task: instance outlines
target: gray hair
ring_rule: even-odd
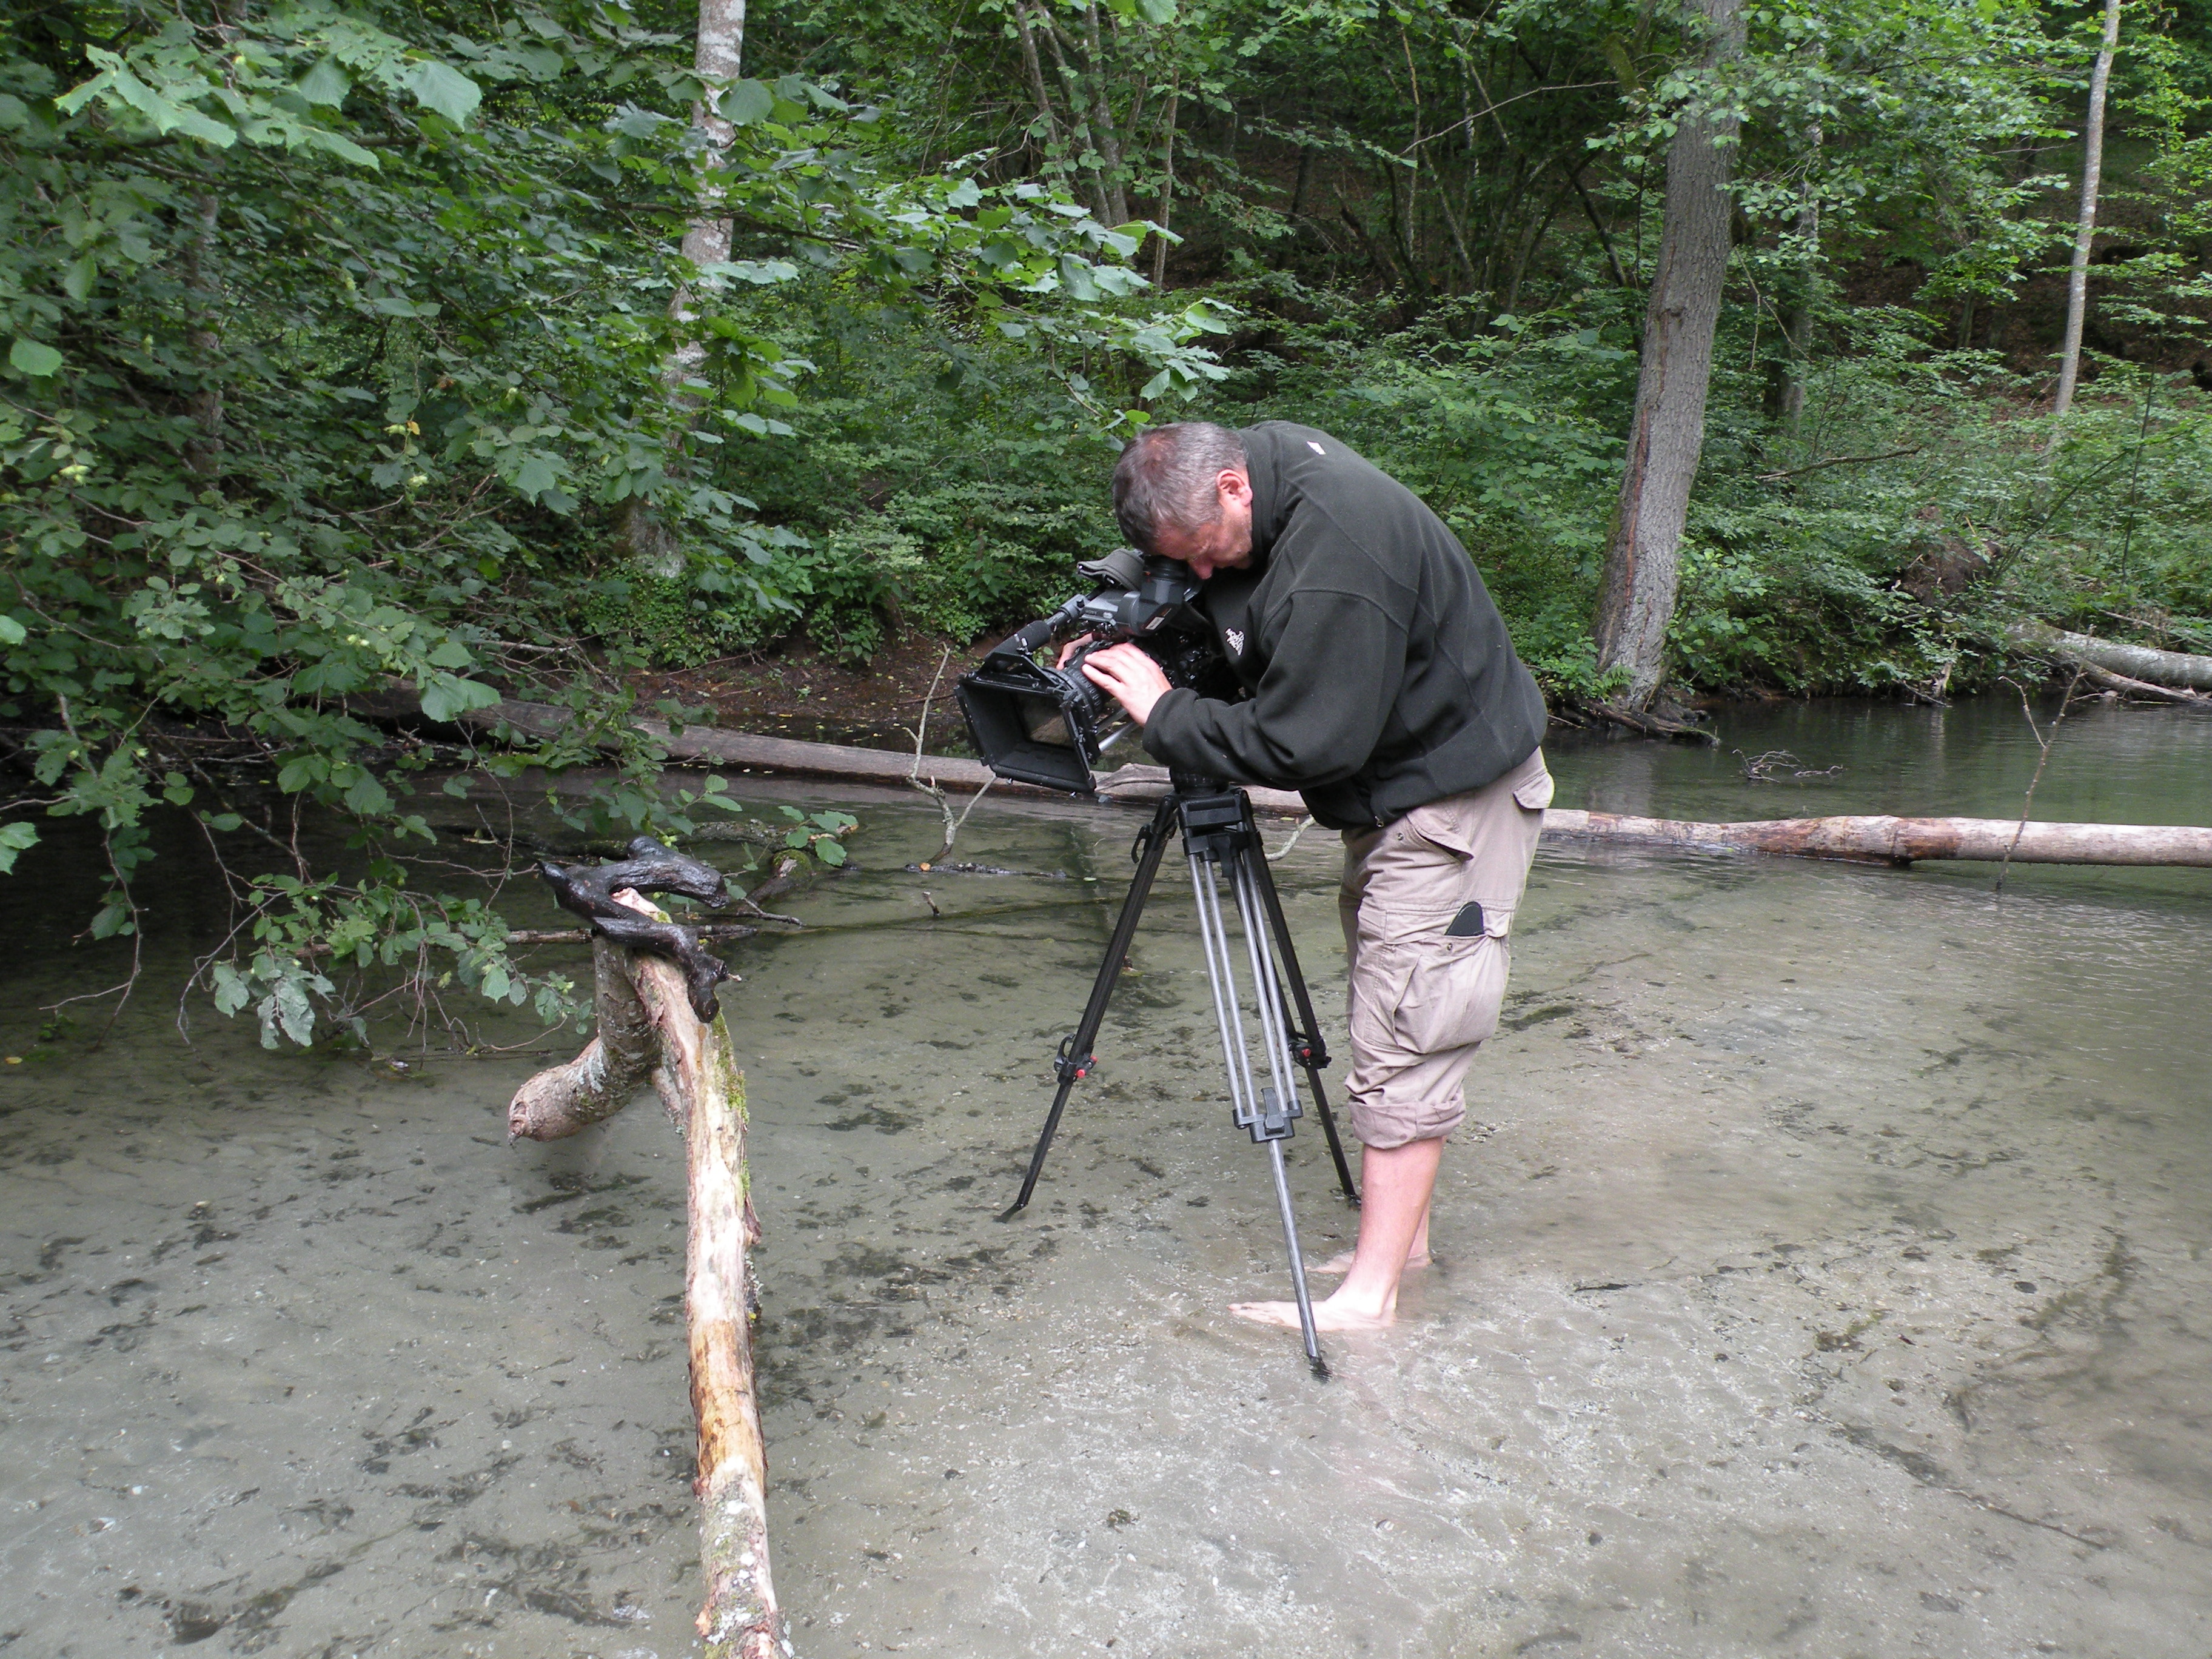
[[[1164,528],[1188,533],[1205,529],[1221,516],[1216,482],[1223,470],[1249,471],[1248,453],[1237,432],[1207,422],[1170,423],[1142,430],[1124,447],[1112,477],[1112,498],[1115,514],[1124,534],[1141,550],[1155,551],[1158,533]]]

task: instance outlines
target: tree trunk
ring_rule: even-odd
[[[221,362],[220,289],[216,270],[219,202],[211,188],[192,195],[193,230],[185,247],[185,283],[190,310],[187,337],[196,367],[198,384],[187,399],[194,430],[184,450],[186,469],[195,478],[211,483],[220,472],[225,418]]]
[[[653,1080],[670,1111],[685,1127],[689,1175],[689,1218],[685,1292],[690,1338],[690,1390],[697,1430],[695,1491],[701,1507],[703,1602],[696,1624],[710,1659],[783,1659],[784,1622],[771,1578],[765,1514],[765,1452],[754,1380],[747,1248],[757,1237],[749,1203],[744,1085],[722,1015],[703,1025],[693,1012],[681,969],[655,957],[632,956],[636,988],[659,1036],[660,1060]]]
[[[703,1603],[696,1622],[708,1659],[787,1659],[785,1621],[772,1584],[765,1518],[765,1454],[755,1387],[750,1319],[754,1299],[747,1250],[760,1237],[749,1198],[744,1081],[720,1012],[704,1023],[696,1011],[696,988],[676,962],[594,939],[600,1032],[577,1060],[540,1073],[523,1085],[509,1109],[510,1131],[544,1139],[574,1132],[626,1104],[646,1066],[672,1116],[686,1132],[689,1214],[685,1293],[690,1338],[690,1391],[697,1431],[695,1492],[700,1504]],[[667,917],[632,890],[614,892],[613,902],[665,924]]]
[[[1059,149],[1061,141],[1060,127],[1049,98],[1026,6],[1018,2],[1013,11],[1026,76],[1043,126],[1045,142],[1054,151]]]
[[[1818,192],[1809,180],[1802,188],[1794,232],[1799,244],[1799,263],[1781,321],[1788,354],[1778,414],[1786,434],[1794,440],[1802,434],[1812,336],[1814,302],[1819,268],[1820,217]],[[1807,140],[1816,159],[1822,147],[1824,136],[1822,125],[1816,121],[1810,125]]]
[[[1046,9],[1038,15],[1069,106],[1069,128],[1073,138],[1079,163],[1085,154],[1099,155],[1098,146],[1085,109],[1082,77],[1071,66],[1066,54],[1068,44],[1059,24]],[[1094,165],[1090,169],[1095,216],[1103,222],[1122,222],[1113,217],[1102,170]]]
[[[2162,686],[2203,692],[2212,691],[2212,656],[2166,651],[2104,640],[2090,635],[2057,629],[2039,623],[2021,623],[2008,630],[2014,641],[2068,659]]]
[[[647,1080],[659,1048],[650,1022],[626,971],[623,950],[603,937],[592,935],[596,1035],[576,1060],[536,1074],[519,1089],[508,1109],[508,1137],[545,1141],[572,1135],[623,1110]]]
[[[714,106],[720,88],[739,76],[746,9],[745,0],[700,0],[694,67],[708,82],[708,94],[692,108],[696,210],[680,244],[683,256],[695,268],[728,261],[732,245],[732,221],[720,211],[725,192],[713,174],[726,164],[733,130]],[[618,533],[632,563],[650,575],[671,581],[684,574],[682,548],[646,501],[634,497],[626,507]],[[670,302],[670,314],[677,326],[677,343],[663,368],[663,382],[681,426],[698,399],[688,387],[703,368],[706,349],[688,327],[696,317],[694,296],[688,284],[679,283]],[[672,435],[669,449],[671,462],[680,465],[681,435]]]
[[[1543,833],[1547,840],[1570,836],[1694,848],[1707,848],[1905,865],[1924,859],[2124,866],[2212,867],[2212,827],[2042,823],[1981,819],[1846,817],[1714,823],[1659,820],[1552,808],[1546,812]]]
[[[1175,150],[1180,109],[1180,75],[1178,70],[1173,81],[1164,118],[1163,182],[1159,197],[1159,225],[1163,233],[1170,229],[1175,181]],[[1164,233],[1157,240],[1153,262],[1152,282],[1155,289],[1164,288],[1169,241]],[[1307,157],[1302,150],[1297,191],[1294,191],[1291,217],[1296,217],[1297,196],[1302,193],[1306,174]]]
[[[1595,628],[1601,672],[1626,670],[1627,684],[1619,699],[1632,710],[1648,707],[1663,678],[1665,641],[1677,594],[1679,545],[1701,447],[1714,338],[1731,241],[1732,204],[1728,193],[1737,125],[1734,117],[1684,112],[1669,148],[1662,242],[1648,308],[1640,374],[1617,516],[1607,556]],[[1706,70],[1720,69],[1740,55],[1745,36],[1741,0],[1691,0],[1690,12],[1706,25]]]
[[[2082,183],[2075,246],[2069,270],[2067,313],[2058,386],[2053,413],[2062,417],[2069,411],[2076,388],[2086,310],[2087,286],[2100,189],[2106,97],[2110,71],[2118,38],[2120,0],[2105,0],[2102,42],[2093,68],[2085,128]]]
[[[1127,222],[1129,218],[1125,182],[1122,177],[1123,159],[1109,96],[1106,63],[1096,0],[1085,0],[1085,26],[1095,131],[1101,161],[1101,193],[1107,205],[1109,224],[1117,226]]]

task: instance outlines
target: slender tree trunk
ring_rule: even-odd
[[[1017,3],[1014,8],[1014,17],[1022,52],[1025,74],[1043,126],[1046,143],[1056,151],[1062,142],[1059,125],[1051,104],[1026,6]]]
[[[1425,149],[1422,161],[1429,167],[1436,185],[1435,194],[1439,214],[1446,228],[1450,245],[1459,266],[1471,289],[1477,282],[1475,268],[1467,246],[1462,226],[1449,201],[1449,191],[1441,173]]]
[[[695,268],[728,261],[732,245],[732,222],[721,210],[724,191],[714,175],[726,165],[733,130],[714,106],[715,88],[738,76],[746,14],[745,0],[700,0],[694,68],[708,81],[709,93],[692,111],[696,210],[680,244],[683,255]],[[633,563],[651,575],[671,580],[683,574],[684,559],[678,541],[644,499],[633,497],[627,506],[619,533]],[[663,368],[663,383],[681,422],[697,404],[696,394],[688,388],[705,364],[705,347],[688,328],[696,317],[695,297],[688,285],[678,284],[669,309],[677,327],[677,344]],[[671,436],[671,463],[680,462],[681,437]]]
[[[1618,511],[1607,556],[1595,625],[1600,671],[1626,670],[1627,684],[1618,697],[1628,709],[1647,708],[1664,677],[1666,635],[1676,600],[1680,542],[1701,447],[1714,338],[1731,244],[1732,204],[1728,191],[1738,123],[1730,116],[1684,112],[1669,148],[1662,242],[1647,312],[1641,367]],[[1746,31],[1741,0],[1691,0],[1688,10],[1706,27],[1706,70],[1722,69],[1741,53]]]
[[[1125,181],[1122,176],[1123,158],[1109,98],[1105,54],[1103,51],[1096,0],[1086,0],[1085,20],[1093,120],[1099,155],[1102,161],[1101,191],[1106,204],[1110,225],[1127,224],[1129,217]]]
[[[1064,32],[1048,12],[1040,12],[1040,17],[1069,106],[1069,125],[1080,162],[1083,157],[1101,155],[1086,111],[1082,77],[1069,64]],[[1102,170],[1095,161],[1090,166],[1094,212],[1102,222],[1124,222],[1113,217]]]
[[[197,385],[186,401],[195,431],[185,445],[185,458],[187,471],[204,483],[212,483],[220,472],[224,435],[225,406],[221,365],[222,341],[219,322],[221,307],[216,244],[220,224],[219,200],[213,189],[192,195],[193,231],[187,244],[185,273],[190,313],[187,337],[197,368]]]
[[[2106,99],[2110,72],[2119,34],[2120,0],[2105,0],[2102,42],[2093,68],[2085,128],[2082,183],[2075,246],[2069,271],[2067,313],[2058,386],[2053,413],[2062,417],[2069,411],[2076,389],[2086,310],[2087,279],[2100,190]]]
[[[1820,209],[1818,191],[1809,179],[1801,187],[1799,207],[1793,228],[1798,245],[1799,259],[1781,321],[1787,348],[1785,378],[1779,400],[1778,416],[1787,434],[1794,440],[1802,433],[1812,337],[1813,312],[1820,261]],[[1824,144],[1824,125],[1816,120],[1808,126],[1808,143],[1816,161]]]
[[[1158,222],[1164,233],[1170,228],[1175,184],[1175,155],[1180,106],[1180,74],[1178,69],[1173,80],[1164,119],[1163,182],[1160,192]],[[1158,238],[1153,261],[1152,282],[1156,289],[1163,288],[1169,244],[1165,234]],[[1298,189],[1302,191],[1305,176],[1306,161],[1303,151]]]

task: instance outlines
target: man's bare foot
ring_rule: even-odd
[[[1306,1270],[1310,1275],[1317,1274],[1341,1275],[1350,1271],[1356,1258],[1356,1250],[1345,1250],[1320,1264],[1309,1264]],[[1428,1252],[1424,1251],[1408,1257],[1405,1266],[1407,1272],[1431,1266],[1434,1259]]]
[[[1314,1304],[1312,1309],[1316,1332],[1339,1332],[1380,1329],[1393,1324],[1395,1310],[1376,1311],[1340,1304],[1338,1297],[1333,1297]],[[1241,1317],[1257,1322],[1283,1327],[1293,1330],[1302,1329],[1296,1302],[1259,1302],[1232,1304],[1229,1311]]]

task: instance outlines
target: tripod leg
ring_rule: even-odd
[[[1176,817],[1172,796],[1155,812],[1143,851],[1080,1022],[1056,1064],[1060,1080],[1016,1200],[999,1218],[1009,1221],[1030,1202],[1073,1085],[1084,1074],[1091,1060],[1091,1047],[1097,1034],[1164,852]]]
[[[1290,1052],[1279,976],[1268,946],[1262,904],[1256,894],[1253,863],[1259,848],[1256,834],[1247,844],[1231,848],[1223,855],[1243,933],[1261,1028],[1260,1037],[1273,1087],[1261,1101],[1272,1097],[1284,1115],[1279,1123],[1263,1119],[1253,1131],[1255,1138],[1265,1134],[1306,1355],[1316,1377],[1325,1379],[1329,1372],[1321,1355],[1281,1145],[1292,1131],[1289,1121],[1294,1092],[1284,1064]],[[1226,967],[1227,943],[1218,906],[1210,916],[1201,908],[1201,923],[1210,921]],[[1224,975],[1232,999],[1234,995],[1234,977]]]
[[[1278,891],[1263,854],[1252,860],[1253,878],[1263,901],[1291,1001],[1300,1022],[1300,1028],[1310,1042],[1320,1044],[1319,1028]],[[1300,1055],[1300,1062],[1310,1082],[1327,1141],[1344,1196],[1356,1206],[1361,1198],[1348,1165],[1334,1115],[1322,1086],[1321,1070],[1326,1060],[1325,1050],[1313,1056]]]

